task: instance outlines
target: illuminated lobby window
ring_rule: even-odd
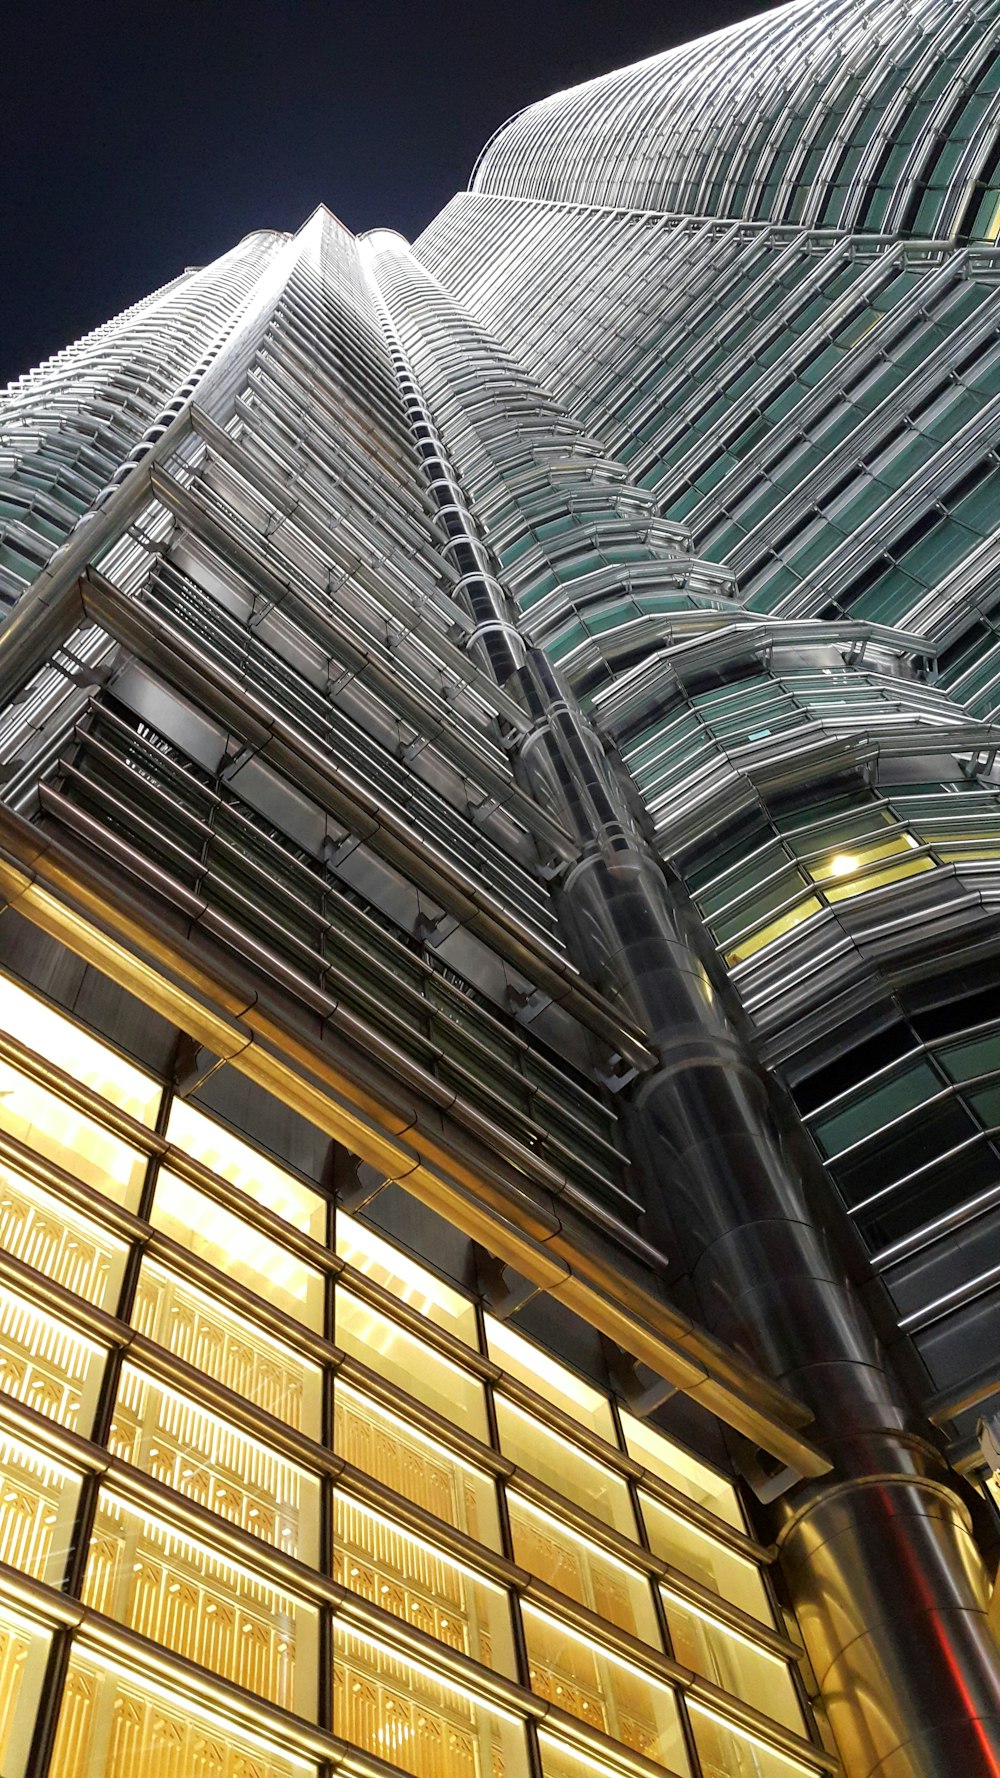
[[[354,1466],[477,1541],[498,1549],[500,1541],[496,1489],[491,1477],[466,1462],[407,1423],[404,1418],[368,1398],[338,1379],[335,1388],[335,1449]]]
[[[78,1432],[89,1434],[107,1350],[14,1292],[0,1286],[0,1389],[39,1412]]]
[[[235,1312],[217,1296],[213,1297],[148,1257],[143,1260],[132,1315],[132,1324],[153,1340],[166,1347],[192,1365],[281,1420],[317,1439],[321,1432],[321,1368]]]
[[[50,1639],[49,1633],[4,1603],[0,1605],[0,1770],[5,1778],[24,1778],[37,1713],[43,1687]]]
[[[517,1675],[507,1592],[339,1490],[334,1497],[334,1578],[343,1585],[438,1640],[512,1679]]]
[[[168,1140],[218,1176],[235,1185],[249,1197],[264,1206],[299,1230],[322,1242],[326,1237],[327,1204],[325,1199],[216,1121],[185,1101],[175,1097],[171,1106],[166,1135]]]
[[[28,990],[6,976],[0,975],[0,1030],[11,1034],[25,1047],[50,1062],[146,1126],[154,1127],[162,1092],[160,1084],[62,1014],[53,1010]]]
[[[488,1436],[483,1383],[340,1285],[336,1292],[335,1340],[343,1349],[403,1391],[414,1396],[447,1419],[456,1421],[463,1429],[484,1442]]]
[[[362,1223],[338,1209],[336,1217],[336,1252],[352,1267],[370,1278],[431,1321],[478,1350],[478,1336],[473,1302]]]
[[[471,1690],[438,1676],[428,1665],[398,1656],[394,1650],[335,1621],[334,1702],[334,1732],[418,1778],[528,1778],[524,1728],[518,1719],[478,1698]]]
[[[543,1778],[620,1778],[623,1771],[633,1771],[631,1765],[624,1767],[616,1763],[606,1762],[589,1749],[585,1750],[567,1745],[545,1729],[541,1729],[538,1736]],[[688,1774],[689,1766],[685,1755],[675,1772],[684,1775]]]
[[[128,1249],[125,1243],[43,1187],[0,1163],[0,1242],[4,1250],[100,1308],[113,1309],[118,1297]]]
[[[25,1144],[32,1151],[64,1168],[67,1172],[130,1210],[136,1210],[147,1160],[140,1151],[0,1057],[0,1130]]]
[[[215,1713],[194,1700],[179,1674],[176,1689],[138,1675],[127,1662],[115,1663],[78,1646],[72,1654],[63,1694],[50,1778],[196,1778],[316,1778],[316,1763],[299,1758],[235,1722],[223,1701]]]
[[[323,1329],[324,1274],[216,1201],[166,1169],[160,1169],[150,1222],[185,1248],[315,1331]]]
[[[629,1567],[552,1515],[507,1488],[507,1501],[515,1561],[539,1579],[625,1631],[657,1647],[661,1646],[649,1581],[645,1573]]]
[[[675,1771],[687,1771],[687,1758],[674,1690],[633,1665],[601,1647],[595,1640],[545,1615],[527,1603],[522,1609],[532,1689],[541,1697],[646,1758]]]
[[[490,1358],[504,1370],[525,1384],[568,1416],[613,1445],[617,1442],[611,1407],[607,1397],[504,1323],[486,1316],[487,1345]]]
[[[635,1538],[634,1520],[627,1485],[622,1477],[609,1470],[531,1415],[498,1395],[496,1399],[496,1410],[502,1451],[520,1468],[533,1475],[627,1537]]]
[[[125,1362],[109,1443],[115,1454],[255,1536],[315,1567],[318,1558],[319,1479],[208,1410]]]
[[[314,1717],[316,1705],[317,1612],[211,1548],[104,1488],[101,1493],[90,1544],[83,1594],[85,1602],[171,1650],[308,1719]]]

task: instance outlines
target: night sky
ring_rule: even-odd
[[[413,238],[468,176],[481,146],[509,114],[546,94],[765,9],[763,0],[477,0],[382,0],[17,0],[5,13],[2,158],[6,213],[0,235],[0,385],[191,264],[206,263],[258,226],[295,229],[321,200],[355,231],[383,223]]]

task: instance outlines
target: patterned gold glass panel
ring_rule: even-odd
[[[310,1329],[323,1330],[324,1274],[165,1168],[158,1175],[150,1222],[177,1242]]]
[[[128,1249],[125,1243],[40,1186],[0,1163],[0,1247],[100,1308],[115,1309]]]
[[[0,976],[0,1028],[139,1122],[153,1128],[162,1093],[159,1083],[7,976]]]
[[[658,1648],[660,1643],[650,1583],[647,1575],[627,1566],[508,1488],[507,1498],[515,1561],[533,1575],[617,1626]]]
[[[578,1504],[598,1519],[634,1540],[636,1534],[628,1487],[622,1477],[606,1468],[576,1446],[509,1401],[497,1394],[496,1409],[501,1449],[515,1464]]]
[[[270,1160],[226,1128],[182,1099],[175,1099],[171,1106],[167,1129],[167,1139],[197,1160],[206,1168],[235,1185],[249,1197],[267,1208],[302,1232],[321,1242],[325,1242],[328,1208],[326,1199]]]
[[[489,1475],[471,1466],[409,1425],[401,1418],[338,1380],[335,1386],[335,1448],[347,1461],[442,1520],[496,1550],[501,1546],[495,1485]]]
[[[439,1677],[429,1667],[402,1658],[386,1646],[350,1631],[335,1620],[334,1703],[334,1732],[417,1778],[528,1778],[523,1725],[520,1721],[483,1703],[473,1693]]]
[[[80,1475],[18,1440],[0,1433],[0,1560],[56,1587],[61,1583],[71,1540],[80,1486]]]
[[[705,1778],[816,1778],[811,1769],[773,1749],[760,1739],[730,1725],[714,1713],[691,1701],[689,1708],[694,1737]]]
[[[0,1770],[5,1778],[24,1778],[44,1679],[50,1639],[48,1631],[34,1624],[25,1616],[2,1603],[0,1607]]]
[[[585,1751],[570,1747],[545,1730],[541,1730],[538,1737],[543,1778],[622,1778],[622,1767],[617,1764],[606,1763],[589,1750]],[[688,1769],[686,1764],[681,1771]]]
[[[728,1479],[646,1423],[622,1411],[621,1424],[629,1454],[656,1476],[671,1485],[688,1498],[712,1512],[739,1531],[746,1529],[735,1488]]]
[[[110,1490],[102,1488],[90,1543],[83,1596],[87,1605],[122,1622],[152,1640],[267,1699],[311,1720],[315,1717],[317,1694],[317,1610],[272,1586],[251,1571],[150,1514],[139,1510]]]
[[[531,1687],[539,1696],[645,1757],[678,1773],[689,1770],[674,1690],[639,1669],[602,1649],[597,1643],[525,1604],[522,1609]]]
[[[474,1303],[359,1221],[338,1209],[336,1216],[336,1252],[350,1265],[417,1310],[430,1321],[478,1350],[478,1337]]]
[[[109,1443],[112,1452],[184,1495],[311,1566],[318,1565],[319,1479],[223,1419],[145,1374],[131,1363],[124,1363]]]
[[[101,1126],[98,1122],[64,1101],[5,1060],[0,1060],[0,1130],[130,1210],[136,1209],[146,1164],[145,1157],[134,1147]]]
[[[344,1586],[452,1648],[513,1679],[517,1674],[507,1593],[339,1490],[334,1501],[334,1578]]]
[[[316,1764],[299,1758],[193,1701],[179,1674],[176,1692],[116,1666],[77,1646],[69,1663],[49,1778],[316,1778]]]
[[[72,1430],[87,1434],[91,1428],[106,1350],[12,1291],[0,1287],[0,1389]]]
[[[786,1661],[696,1609],[674,1593],[661,1588],[675,1659],[730,1693],[755,1706],[759,1710],[799,1734],[805,1733],[802,1714],[789,1668]]]
[[[277,1340],[226,1305],[148,1257],[142,1265],[132,1316],[132,1325],[195,1367],[281,1420],[317,1439],[321,1431],[321,1369],[286,1344]]]
[[[755,1563],[693,1525],[645,1493],[640,1493],[641,1506],[652,1552],[675,1568],[765,1624],[773,1628],[773,1618],[760,1572]]]
[[[484,1389],[480,1380],[459,1367],[340,1285],[336,1289],[335,1339],[342,1348],[404,1392],[410,1394],[481,1441],[488,1440]]]

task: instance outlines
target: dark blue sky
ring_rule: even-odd
[[[5,13],[2,157],[6,213],[0,234],[0,385],[190,264],[207,262],[255,227],[295,228],[322,199],[354,230],[385,223],[413,237],[467,177],[485,139],[511,112],[553,91],[764,9],[763,0],[497,0],[479,4],[438,0],[127,0],[20,0]]]

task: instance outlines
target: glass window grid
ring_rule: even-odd
[[[114,1226],[117,1237],[126,1238],[131,1232],[149,1241],[146,1275],[154,1279],[162,1289],[166,1280],[172,1279],[179,1289],[181,1298],[186,1291],[189,1299],[188,1305],[181,1304],[181,1317],[190,1310],[191,1302],[198,1300],[199,1309],[204,1310],[206,1303],[215,1311],[215,1320],[225,1321],[228,1315],[231,1324],[230,1331],[238,1335],[241,1329],[245,1340],[256,1324],[259,1328],[259,1335],[252,1335],[260,1349],[273,1353],[278,1328],[285,1328],[290,1338],[286,1353],[297,1349],[308,1354],[307,1362],[316,1364],[326,1344],[312,1329],[300,1328],[297,1332],[293,1318],[272,1307],[265,1326],[259,1321],[260,1305],[253,1294],[243,1289],[230,1278],[226,1279],[224,1288],[215,1303],[206,1293],[205,1286],[210,1284],[217,1270],[204,1260],[191,1259],[185,1254],[179,1271],[171,1271],[171,1260],[177,1252],[172,1243],[148,1229],[148,1225],[133,1214],[122,1211],[102,1198],[97,1188],[93,1185],[81,1184],[77,1190],[77,1201],[95,1213],[95,1223],[103,1221]],[[610,1472],[618,1474],[624,1487],[634,1492],[629,1478],[635,1473],[637,1466],[634,1460],[630,1460],[623,1446],[617,1449],[595,1434],[588,1422],[588,1413],[593,1416],[593,1386],[581,1382],[575,1383],[571,1371],[564,1373],[568,1385],[581,1391],[581,1399],[588,1404],[588,1409],[581,1412],[581,1435],[579,1443],[582,1455],[592,1457],[595,1447],[605,1451]],[[479,1340],[482,1344],[482,1356],[477,1357],[474,1350],[465,1341],[444,1328],[424,1324],[424,1330],[437,1350],[447,1352],[453,1361],[461,1365],[472,1375],[479,1377],[489,1373],[492,1367],[485,1361],[488,1357],[481,1314],[477,1312],[476,1319]],[[272,1226],[280,1220],[272,1210],[263,1209],[246,1196],[231,1180],[220,1185],[219,1196],[228,1209],[241,1202],[245,1211],[248,1226],[259,1226],[264,1222]],[[338,1289],[337,1272],[346,1280],[351,1276],[348,1268],[341,1269],[321,1245],[300,1231],[286,1236],[296,1251],[318,1249],[327,1256],[322,1275],[327,1279],[325,1290],[328,1295]],[[374,1293],[389,1315],[412,1326],[422,1321],[419,1311],[401,1309],[398,1299],[376,1279],[362,1277],[358,1280],[366,1291]],[[565,1437],[570,1416],[545,1402],[544,1395],[535,1397],[523,1378],[518,1383],[518,1392],[532,1400],[532,1406],[540,1422],[558,1422],[559,1436]],[[253,1550],[261,1547],[257,1540],[258,1527],[246,1518],[240,1525],[237,1514],[229,1513],[229,1534],[251,1551],[247,1573],[253,1573]],[[259,1427],[258,1440],[262,1437],[266,1443],[269,1431],[269,1410],[264,1402],[254,1403],[249,1392],[245,1395],[244,1422],[251,1425],[256,1421]],[[144,1193],[144,1208],[149,1209],[151,1201],[154,1206],[157,1180],[157,1160],[163,1144],[147,1137],[145,1148],[151,1164],[150,1185]],[[210,1345],[219,1330],[187,1329],[186,1363],[197,1359],[199,1339],[208,1339]],[[643,1569],[643,1550],[636,1544],[635,1549],[645,1586],[649,1589],[655,1602],[657,1597],[654,1582],[655,1564],[651,1565],[648,1556]],[[58,1472],[72,1489],[77,1485],[77,1476],[61,1459],[48,1461],[49,1479]],[[161,1491],[165,1500],[175,1498],[171,1484],[177,1485],[177,1477],[171,1468],[169,1476],[164,1474],[161,1484]],[[179,1156],[173,1155],[176,1164],[201,1178],[205,1171],[203,1164],[186,1162]],[[182,1412],[190,1412],[184,1407],[185,1397],[171,1384],[166,1393],[171,1393]],[[21,1559],[31,1566],[32,1560],[39,1560],[36,1545],[34,1558],[22,1552],[30,1545],[25,1545],[22,1525]],[[274,1541],[277,1547],[290,1545],[287,1527],[284,1536],[276,1529]],[[13,1538],[9,1541],[5,1540],[4,1555],[18,1552],[17,1539]],[[493,1571],[484,1568],[483,1585],[493,1584],[495,1577],[495,1557]],[[262,1171],[271,1177],[275,1164],[262,1155]],[[617,1416],[612,1413],[610,1422],[599,1422],[612,1428],[617,1441],[620,1437],[617,1431]],[[208,1379],[212,1375],[210,1364],[196,1364],[196,1369]],[[556,1362],[542,1353],[546,1369],[554,1366],[557,1377],[560,1368]],[[247,1636],[259,1638],[259,1627],[251,1623],[247,1627]],[[191,1400],[190,1410],[202,1414],[207,1411],[195,1400]],[[317,1558],[316,1550],[304,1550],[308,1561],[315,1562]],[[700,1521],[707,1515],[703,1505],[694,1509]],[[460,1443],[470,1443],[460,1426],[457,1431]],[[89,1424],[81,1424],[79,1430],[85,1438],[90,1430]],[[40,1176],[45,1178],[45,1164],[43,1160],[37,1163]],[[405,1413],[407,1406],[406,1397],[399,1396],[400,1409]],[[734,1537],[730,1527],[720,1527],[723,1536]],[[46,1460],[42,1454],[37,1460],[45,1474]],[[141,1359],[142,1343],[136,1342],[136,1357]],[[516,1612],[516,1593],[511,1593],[511,1608]],[[266,1589],[270,1583],[261,1575],[260,1585]],[[659,1658],[666,1661],[665,1672],[669,1675],[669,1656]],[[202,1504],[210,1514],[215,1509],[203,1500]],[[137,1307],[135,1314],[149,1314],[148,1307],[144,1310]],[[334,1349],[330,1348],[331,1364],[336,1365]],[[167,1344],[177,1350],[177,1340],[172,1338]],[[52,1411],[58,1421],[61,1411],[55,1406]],[[668,1485],[662,1485],[662,1492],[673,1493]],[[162,1386],[153,1379],[152,1386],[162,1391]],[[492,1466],[495,1474],[497,1467],[497,1459],[493,1457]],[[167,1601],[174,1597],[169,1592],[172,1581],[168,1584]],[[258,1670],[251,1666],[250,1670],[240,1666],[239,1672]],[[179,1529],[177,1535],[182,1538],[189,1534]],[[558,1398],[565,1404],[567,1397],[562,1393]],[[213,1391],[211,1385],[206,1392],[211,1399]],[[600,1646],[600,1633],[598,1629],[596,1646]],[[440,1429],[447,1436],[447,1427],[443,1424]],[[399,1394],[388,1386],[388,1394]],[[400,1526],[400,1535],[405,1535],[405,1527]],[[9,1411],[16,1418],[16,1406]],[[658,1486],[654,1477],[651,1484],[654,1489]],[[673,1449],[665,1440],[665,1450]],[[291,1546],[295,1545],[295,1536],[291,1535]],[[221,1380],[217,1374],[214,1380],[218,1385]],[[86,1340],[88,1350],[94,1342]],[[186,1457],[189,1448],[185,1443],[184,1452]],[[185,1583],[181,1580],[177,1584],[183,1589]],[[294,1175],[288,1175],[289,1181],[294,1181]],[[109,1122],[114,1123],[114,1119],[109,1113]],[[425,1542],[423,1546],[425,1551],[430,1548]],[[401,1294],[405,1299],[406,1290],[402,1289]],[[303,1184],[300,1190],[310,1190]],[[255,1313],[259,1318],[255,1325],[254,1319]],[[193,1644],[187,1643],[188,1653]],[[164,1635],[164,1646],[169,1645]],[[169,1176],[169,1168],[162,1168],[166,1172]],[[503,1471],[502,1460],[498,1468]],[[78,1647],[82,1650],[83,1644],[79,1642]],[[169,1150],[166,1159],[171,1159]],[[112,1306],[121,1308],[121,1303]],[[139,1375],[132,1366],[134,1374]]]

